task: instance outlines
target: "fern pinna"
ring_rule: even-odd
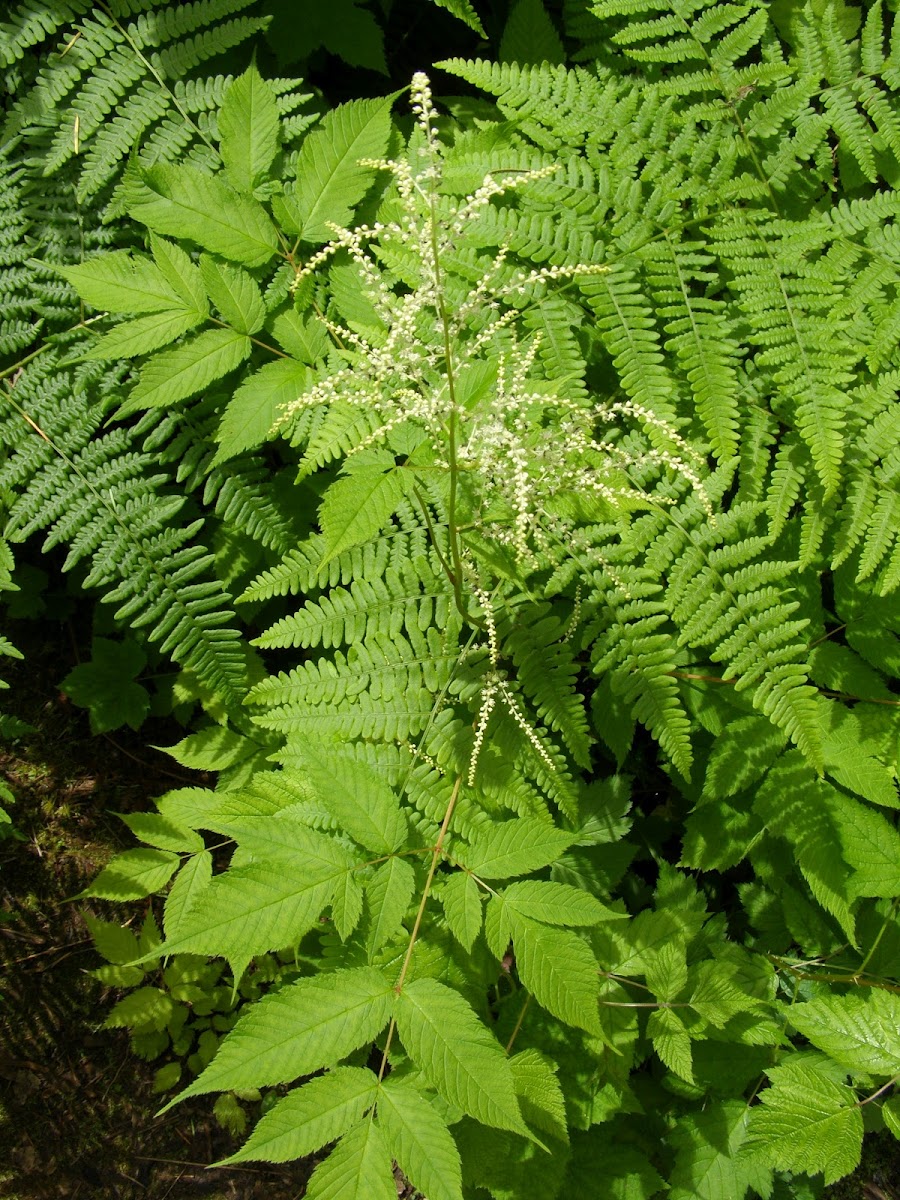
[[[89,894],[129,900],[166,888],[163,941],[136,958],[225,959],[237,982],[271,979],[258,964],[292,950],[295,968],[248,1008],[181,1096],[272,1089],[267,1110],[231,1161],[299,1159],[336,1142],[309,1182],[310,1198],[395,1197],[394,1165],[429,1200],[575,1195],[710,1197],[813,1195],[804,1174],[836,1180],[858,1162],[864,1122],[898,1131],[895,948],[898,935],[896,505],[895,22],[884,6],[639,3],[565,4],[579,66],[453,60],[443,66],[493,98],[472,117],[452,99],[440,121],[424,75],[412,82],[413,121],[393,117],[390,100],[351,101],[331,111],[292,155],[282,155],[277,91],[252,67],[223,93],[215,152],[181,164],[135,161],[117,194],[140,231],[135,244],[60,271],[88,305],[111,314],[87,359],[134,364],[108,404],[155,447],[186,446],[179,476],[211,497],[249,455],[248,479],[278,461],[283,522],[246,523],[260,546],[238,601],[264,663],[228,725],[208,724],[173,750],[180,761],[223,767],[217,788],[172,791],[137,829],[147,846],[114,859]],[[159,1002],[152,988],[113,1023],[149,1023]],[[521,0],[509,20],[550,22],[538,0]],[[236,847],[222,870],[201,834]],[[301,505],[316,497],[318,531],[302,530]]]

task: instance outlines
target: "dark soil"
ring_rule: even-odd
[[[17,622],[12,636],[26,656],[22,665],[4,659],[4,675],[11,685],[3,707],[36,727],[37,732],[0,751],[0,772],[17,797],[12,813],[23,839],[0,842],[0,1195],[4,1200],[192,1200],[284,1200],[302,1195],[309,1168],[301,1163],[269,1168],[264,1164],[208,1170],[206,1165],[232,1153],[240,1140],[221,1129],[211,1115],[212,1097],[191,1101],[160,1118],[153,1115],[162,1105],[151,1084],[158,1063],[145,1063],[130,1053],[127,1032],[100,1028],[116,996],[85,972],[100,965],[84,924],[83,913],[123,920],[122,909],[97,901],[71,902],[112,855],[134,841],[112,813],[146,810],[152,798],[183,782],[204,782],[200,776],[186,777],[172,761],[147,746],[148,740],[168,744],[184,734],[177,729],[91,737],[86,716],[58,692],[58,683],[75,663],[76,648],[65,626],[47,622],[41,627]]]

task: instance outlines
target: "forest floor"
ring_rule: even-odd
[[[100,901],[71,902],[113,854],[129,845],[126,827],[112,814],[148,810],[152,798],[181,783],[207,782],[199,774],[187,777],[147,741],[174,742],[181,734],[177,728],[91,737],[86,712],[73,707],[58,689],[59,682],[77,661],[76,643],[70,628],[55,622],[17,624],[11,638],[27,654],[23,664],[4,659],[4,676],[12,687],[4,695],[4,708],[35,727],[35,733],[0,749],[0,773],[17,797],[12,813],[22,839],[0,842],[0,1200],[294,1200],[302,1195],[312,1164],[304,1162],[275,1167],[262,1164],[209,1170],[206,1165],[230,1154],[240,1140],[220,1128],[212,1116],[209,1097],[200,1097],[161,1117],[154,1115],[162,1102],[151,1086],[157,1063],[145,1063],[130,1052],[126,1031],[101,1028],[116,996],[86,973],[100,964],[84,923],[84,914],[113,918],[118,910]],[[832,1200],[900,1200],[900,1154],[896,1143],[885,1137],[868,1139],[861,1170],[824,1193]],[[570,1200],[602,1200],[598,1197],[566,1197]]]
[[[4,676],[12,687],[4,695],[4,708],[34,726],[36,733],[0,750],[0,772],[17,798],[11,813],[23,840],[0,841],[0,1196],[5,1200],[152,1200],[290,1200],[301,1195],[310,1169],[305,1162],[276,1167],[249,1164],[210,1171],[206,1165],[230,1154],[240,1141],[217,1126],[206,1096],[161,1117],[153,1116],[163,1102],[151,1087],[157,1064],[144,1062],[130,1053],[126,1031],[101,1029],[115,996],[86,973],[100,964],[84,922],[85,913],[110,919],[117,910],[101,901],[72,902],[107,860],[134,840],[113,814],[147,810],[152,798],[181,783],[204,782],[200,775],[186,779],[175,764],[146,744],[147,740],[171,742],[184,734],[175,727],[143,736],[120,730],[110,737],[90,737],[87,715],[58,692],[58,683],[75,664],[75,647],[65,628],[50,622],[19,626],[10,634],[27,656],[22,664],[4,659]]]

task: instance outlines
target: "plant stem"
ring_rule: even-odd
[[[437,868],[442,855],[443,846],[462,783],[461,773],[456,779],[432,853],[432,859],[408,945],[397,982],[393,988],[397,995],[401,994],[406,978]],[[387,1064],[389,1052],[396,1026],[395,1018],[392,1018],[389,1026],[378,1076],[379,1083],[383,1079]]]

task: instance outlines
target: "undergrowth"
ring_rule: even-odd
[[[472,56],[420,64],[408,91],[339,103],[267,69],[266,12],[224,0],[174,7],[147,2],[21,8],[0,31],[8,94],[2,200],[18,233],[6,245],[1,490],[6,516],[3,588],[19,587],[12,551],[40,535],[99,606],[93,657],[62,683],[100,731],[169,711],[189,728],[171,753],[179,764],[218,772],[215,788],[178,788],[126,822],[141,845],[116,857],[84,895],[124,902],[164,894],[163,927],[94,923],[101,981],[127,989],[106,1024],[130,1027],[135,1051],[159,1059],[158,1088],[183,1098],[217,1092],[216,1113],[237,1130],[249,1097],[264,1114],[228,1162],[301,1160],[334,1143],[307,1185],[310,1200],[394,1199],[398,1174],[429,1200],[576,1196],[811,1197],[858,1165],[865,1131],[900,1135],[897,723],[900,556],[898,487],[900,24],[886,3],[518,0],[481,23],[468,2],[442,4],[471,27]],[[296,62],[341,49],[338,10]],[[374,7],[352,3],[360,28],[378,26]]]

